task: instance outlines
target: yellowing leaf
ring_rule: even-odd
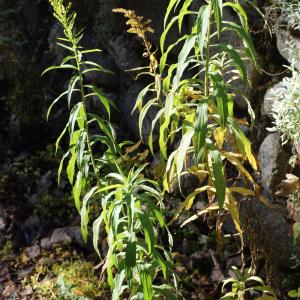
[[[226,136],[227,130],[226,132],[226,128],[224,129],[223,129],[220,127],[219,127],[214,130],[214,140],[215,138],[217,148],[220,150],[222,149]]]
[[[140,141],[132,146],[126,148],[125,150],[125,154],[128,155],[128,154],[133,152],[138,149],[142,142],[141,139]]]
[[[201,216],[205,214],[214,210],[218,210],[219,209],[219,205],[217,203],[213,203],[197,213],[191,217],[189,218],[185,221],[183,223],[180,227],[182,227],[191,222],[195,220]]]
[[[138,159],[139,161],[143,161],[148,157],[149,153],[149,149],[147,149],[143,152],[138,154],[139,158]]]
[[[249,173],[242,164],[239,160],[234,153],[228,152],[221,152],[221,156],[222,156],[229,160],[247,179],[250,182],[254,185],[255,185],[255,183],[253,179]]]
[[[237,201],[232,194],[230,189],[226,189],[226,196],[225,207],[229,212],[232,218],[236,228],[239,233],[242,234],[241,224],[240,223],[239,212],[237,204]]]

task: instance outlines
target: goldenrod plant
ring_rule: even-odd
[[[96,54],[101,51],[97,49],[85,50],[79,44],[84,33],[75,29],[76,13],[71,10],[71,4],[64,5],[63,0],[49,0],[54,10],[54,15],[64,30],[64,38],[58,38],[58,44],[69,52],[60,65],[50,67],[43,72],[65,69],[73,73],[67,90],[54,100],[48,111],[47,118],[54,105],[66,98],[70,111],[69,120],[56,142],[56,150],[59,146],[61,140],[68,132],[69,138],[69,148],[63,156],[58,171],[58,182],[65,163],[68,159],[66,170],[69,181],[73,188],[73,195],[76,207],[81,217],[81,229],[83,238],[86,242],[89,236],[90,211],[97,215],[93,223],[93,243],[96,251],[101,259],[101,252],[98,247],[100,236],[100,226],[104,224],[108,248],[108,252],[102,260],[103,269],[107,275],[107,280],[112,290],[112,300],[121,299],[123,294],[130,295],[131,299],[142,299],[149,300],[163,295],[169,299],[175,299],[172,288],[162,283],[163,279],[167,279],[172,271],[172,258],[168,249],[161,246],[158,242],[159,231],[164,230],[168,232],[163,215],[162,194],[157,183],[145,178],[142,172],[148,165],[133,166],[128,163],[128,159],[122,148],[126,143],[118,144],[114,130],[110,122],[88,110],[88,101],[93,97],[97,97],[109,116],[114,105],[98,87],[85,83],[85,73],[90,72],[109,72],[93,61],[84,60],[87,53]],[[90,126],[98,126],[97,133],[91,134]],[[158,275],[160,284],[153,283]],[[169,233],[170,247],[173,239]]]
[[[206,192],[209,200],[209,205],[202,211],[188,219],[183,225],[212,210],[229,211],[238,231],[242,236],[242,230],[239,217],[238,206],[234,193],[250,196],[256,196],[264,202],[264,198],[259,195],[259,188],[244,165],[246,161],[254,171],[258,170],[257,162],[252,152],[250,142],[242,130],[240,126],[248,123],[243,120],[236,119],[234,115],[234,98],[239,97],[247,103],[250,120],[253,121],[255,116],[246,94],[233,83],[239,79],[245,87],[251,83],[247,72],[246,61],[259,69],[256,53],[250,36],[247,15],[239,1],[208,0],[194,12],[191,7],[193,0],[170,0],[164,22],[164,31],[161,36],[160,47],[162,56],[159,65],[160,72],[155,81],[143,90],[137,100],[135,109],[140,109],[140,117],[139,124],[141,129],[145,116],[152,105],[160,108],[152,123],[152,128],[148,143],[153,154],[153,130],[159,123],[159,146],[162,160],[166,160],[163,184],[165,191],[170,191],[176,180],[180,183],[181,175],[187,172],[195,174],[200,179],[200,186],[189,195],[185,195],[186,199],[180,206],[175,218],[184,210],[189,210],[198,194]],[[190,33],[182,35],[176,42],[170,45],[166,45],[166,38],[171,28],[177,25],[181,32],[183,21],[187,17],[196,19]],[[244,179],[244,187],[235,185],[234,179],[228,187],[229,178],[226,173],[225,162],[234,166],[239,174],[237,180]],[[226,31],[232,31],[243,44],[243,49],[238,49],[221,38]],[[238,18],[240,24],[225,20],[222,13],[226,9],[233,11]],[[173,49],[180,46],[181,50],[176,63],[168,64],[169,55]],[[156,89],[155,97],[142,106],[143,99],[146,94],[152,95]],[[170,151],[174,146],[179,138],[179,145],[177,149]],[[192,166],[189,157],[194,157]]]

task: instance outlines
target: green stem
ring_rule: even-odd
[[[83,76],[80,65],[79,53],[77,47],[77,45],[73,43],[73,48],[75,55],[76,64],[79,78],[81,99],[83,104],[83,108],[85,117],[84,123],[85,121],[85,128],[87,135],[87,145],[90,155],[93,168],[96,177],[98,182],[100,181],[100,178],[97,170],[95,161],[92,150],[90,138],[90,134],[88,125],[88,121],[85,95],[84,94],[84,89]]]
[[[206,53],[205,73],[205,87],[204,96],[207,97],[209,96],[209,71],[210,53],[210,42],[211,28],[211,24],[212,6],[212,0],[209,3],[209,17],[207,34],[207,38]]]

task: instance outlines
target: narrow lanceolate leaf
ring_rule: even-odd
[[[227,53],[235,65],[236,67],[239,72],[242,82],[245,84],[247,83],[247,72],[245,64],[241,58],[239,54],[231,45],[227,44],[219,44],[219,46],[223,51]]]
[[[229,189],[226,189],[226,200],[225,204],[226,208],[229,212],[234,222],[236,228],[239,233],[242,234],[242,230],[240,221],[239,212],[238,208],[237,201],[232,194]]]
[[[67,169],[67,173],[69,181],[71,185],[73,184],[73,180],[75,171],[76,155],[76,147],[81,131],[82,130],[78,130],[74,132],[70,140],[70,148],[71,156]]]
[[[141,140],[143,141],[143,137],[142,133],[143,125],[144,118],[146,117],[147,113],[152,106],[156,103],[156,99],[153,99],[149,101],[148,102],[142,109],[139,116],[139,132]]]
[[[176,8],[181,1],[182,0],[170,0],[169,3],[168,7],[167,8],[164,20],[164,28],[166,27],[167,21],[169,16],[171,12],[174,7]]]
[[[78,212],[80,212],[81,206],[80,198],[83,185],[83,181],[84,181],[82,177],[82,173],[79,171],[78,171],[76,180],[75,184],[73,188],[73,194],[75,205],[76,208]]]
[[[195,137],[195,146],[194,144],[195,150],[195,159],[197,163],[199,163],[201,158],[201,151],[205,143],[206,136],[207,134],[208,114],[208,105],[207,100],[202,100],[198,105],[196,113],[195,127],[194,131]]]
[[[43,71],[42,76],[46,73],[52,70],[63,69],[69,69],[76,70],[78,69],[74,66],[69,64],[63,64],[65,65],[53,66],[52,66]]]
[[[153,88],[153,83],[150,84],[141,90],[141,91],[138,96],[136,100],[135,105],[132,110],[132,114],[138,107],[139,111],[141,111],[143,105],[143,101],[146,95],[149,91],[151,91],[152,86]]]
[[[189,14],[191,12],[188,9],[192,3],[194,1],[192,0],[185,0],[185,1],[180,11],[178,20],[178,24],[179,32],[181,32],[182,27],[182,23],[185,15]]]
[[[168,46],[167,50],[165,51],[160,60],[159,69],[160,67],[160,73],[162,73],[164,71],[168,56],[168,55],[172,49],[176,46],[181,42],[189,37],[189,35],[185,35],[180,38],[174,43]]]
[[[252,152],[252,149],[251,144],[249,140],[245,135],[243,132],[235,122],[234,120],[230,120],[232,121],[230,122],[235,134],[237,145],[241,154],[243,155],[243,157],[247,158],[250,164],[254,170],[257,170],[258,168],[256,160]]]
[[[178,19],[178,16],[176,16],[171,19],[171,20],[168,24],[161,36],[160,41],[160,46],[162,55],[164,53],[164,49],[165,41],[167,35],[170,29],[173,25]]]
[[[65,134],[67,130],[69,124],[67,124],[66,127],[65,127],[56,141],[55,154],[56,154],[59,147],[60,142],[62,138]]]
[[[70,151],[67,151],[63,156],[60,162],[59,168],[58,171],[58,184],[60,184],[60,182],[61,174],[65,158],[70,154]]]
[[[51,104],[48,109],[47,114],[47,122],[49,118],[49,116],[54,105],[64,96],[68,93],[68,91],[64,91],[66,92],[61,93]]]
[[[146,214],[138,214],[139,218],[139,219],[141,222],[145,236],[145,240],[147,244],[148,248],[148,253],[151,254],[153,250],[155,241],[154,238],[154,233],[153,226],[151,222]]]
[[[198,13],[197,19],[196,24],[197,22],[197,29],[198,41],[198,45],[201,56],[203,56],[203,53],[204,45],[207,33],[210,20],[210,9],[209,5],[202,5]]]
[[[100,227],[103,221],[103,213],[101,213],[99,217],[94,221],[93,226],[93,245],[96,252],[100,258],[102,258],[101,257],[98,245],[100,232]]]
[[[89,213],[89,209],[88,204],[93,195],[98,187],[96,186],[95,186],[84,196],[82,206],[80,213],[81,219],[81,230],[82,236],[84,241],[87,242],[88,232]]]
[[[110,108],[111,106],[116,108],[115,105],[112,100],[111,100],[107,97],[105,95],[101,90],[96,87],[92,85],[86,85],[86,87],[89,87],[94,92],[97,97],[97,98],[103,105],[104,106],[110,120],[110,112],[111,114]]]
[[[223,21],[223,24],[226,28],[234,31],[239,35],[243,42],[245,47],[245,51],[249,58],[251,59],[255,66],[256,67],[258,68],[257,57],[255,49],[250,36],[249,35],[245,30],[244,28],[235,23],[227,21]]]
[[[228,103],[226,87],[223,79],[221,75],[216,73],[217,74],[210,74],[211,79],[214,87],[214,93],[217,100],[218,114],[219,112],[220,120],[220,124],[223,129],[226,127],[228,114]]]
[[[213,6],[214,16],[216,24],[217,30],[218,38],[220,38],[222,23],[222,0],[212,0],[213,2]]]
[[[225,199],[226,181],[224,176],[223,165],[220,155],[219,151],[217,150],[213,150],[209,152],[211,159],[212,164],[213,172],[215,179],[215,186],[217,194],[219,207],[221,209],[223,206]]]
[[[186,158],[187,151],[191,143],[192,138],[194,134],[194,129],[190,127],[189,127],[183,135],[177,152],[176,161],[176,166],[177,178],[180,186],[180,179],[181,173],[183,169],[184,162]]]
[[[217,203],[213,203],[211,204],[205,208],[194,215],[186,220],[187,221],[184,221],[180,227],[182,227],[195,220],[207,213],[212,211],[217,210],[219,209],[219,205]]]
[[[132,242],[128,242],[125,254],[125,265],[126,269],[132,269],[136,264],[136,242],[134,241],[130,241]]]
[[[75,89],[76,83],[80,80],[80,76],[73,76],[70,81],[69,83],[68,92],[68,105],[70,109],[70,106],[72,95]]]
[[[120,273],[116,274],[115,278],[114,279],[114,284],[113,282],[114,287],[112,296],[112,300],[119,300],[123,290],[125,289],[125,286],[123,284],[125,277],[125,269],[123,269]],[[107,271],[109,267],[110,266],[107,266]],[[109,272],[111,273],[111,269]],[[112,257],[112,254],[111,255]]]
[[[187,59],[190,53],[194,46],[197,39],[197,35],[194,35],[190,36],[186,39],[184,44],[178,57],[177,69],[176,74],[173,81],[173,87],[174,91],[178,86],[183,74],[185,70],[188,65]]]
[[[198,188],[193,192],[189,194],[186,198],[184,202],[181,203],[179,208],[176,212],[172,220],[171,219],[171,223],[175,221],[183,210],[188,210],[192,207],[195,197],[200,194],[209,190],[215,192],[217,191],[212,187],[210,186],[202,186],[204,187]]]
[[[235,10],[235,11],[239,17],[242,25],[246,32],[250,31],[249,30],[247,14],[246,13],[242,6],[238,3],[227,2],[222,6],[228,6]]]
[[[141,277],[141,281],[143,288],[143,295],[145,300],[152,300],[153,296],[152,278],[150,274],[146,271],[142,271]]]

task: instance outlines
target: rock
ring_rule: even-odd
[[[35,258],[39,256],[41,252],[40,250],[40,246],[39,245],[35,245],[30,247],[25,248],[25,250],[24,251],[26,256],[30,259],[31,259]]]
[[[55,229],[52,233],[50,237],[43,238],[40,242],[40,246],[45,249],[51,249],[56,246],[61,244],[65,244],[69,245],[69,244],[73,243],[77,244],[82,247],[86,247],[81,235],[81,231],[79,226],[68,226],[61,228]]]
[[[285,174],[288,172],[289,166],[288,162],[290,155],[282,148],[281,143],[280,136],[278,133],[274,133],[268,135],[263,142],[260,147],[259,152],[258,159],[260,163],[261,175],[261,182],[262,186],[268,194],[272,195],[276,190],[279,183],[285,178]]]
[[[265,115],[270,118],[273,118],[272,113],[272,109],[276,96],[277,94],[278,96],[278,92],[282,87],[282,82],[279,82],[267,90],[266,95],[265,93],[263,104],[261,108],[262,114],[263,115]]]
[[[300,70],[300,38],[295,37],[291,34],[289,30],[281,29],[283,28],[278,25],[276,31],[275,29],[275,33],[277,40],[277,47],[280,53],[287,61],[291,63],[293,61],[294,61],[293,65],[299,70]]]
[[[272,273],[271,279],[272,287],[279,292],[282,292],[282,288],[286,289],[287,291],[295,286],[299,286],[300,282],[299,271],[294,267],[296,263],[292,258],[293,256],[300,257],[300,247],[294,244],[293,237],[291,233],[291,225],[287,220],[287,211],[285,207],[280,205],[273,206],[272,208],[266,206],[258,200],[252,199],[242,199],[240,207],[240,214],[241,222],[243,225],[245,239],[246,243],[250,242],[250,245],[254,245],[257,250],[267,263],[268,272]]]
[[[129,34],[125,32],[120,36],[118,36],[110,40],[108,44],[108,50],[109,54],[113,57],[116,64],[119,69],[124,72],[135,68],[141,67],[146,65],[142,57],[142,47],[135,36]],[[131,72],[128,74],[135,78],[136,72]]]

